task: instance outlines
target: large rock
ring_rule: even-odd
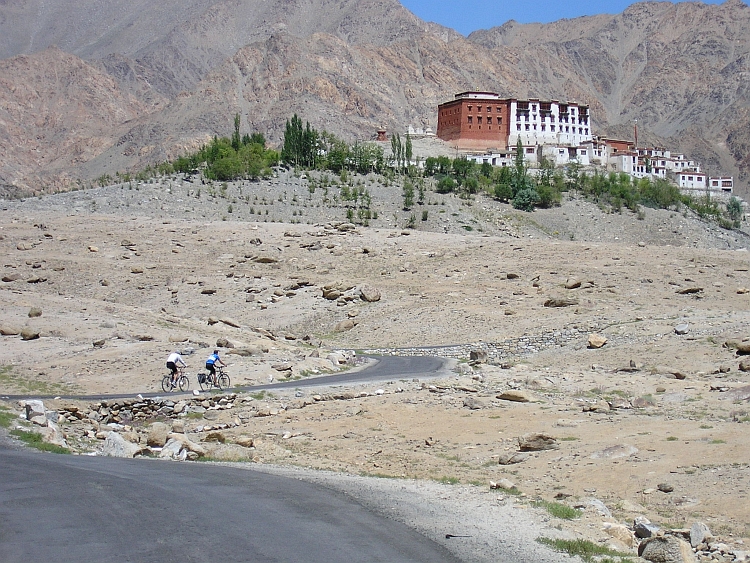
[[[154,447],[162,447],[166,444],[168,435],[171,431],[170,426],[162,422],[154,422],[149,427],[147,441],[147,445]]]
[[[146,451],[146,448],[140,445],[131,442],[122,437],[119,433],[113,431],[108,433],[104,442],[102,453],[104,455],[112,457],[125,458],[132,458]]]
[[[20,334],[21,329],[8,325],[0,326],[0,335],[5,336],[15,336]]]
[[[44,442],[59,446],[65,448],[69,448],[64,435],[56,424],[48,420],[47,426],[39,429],[38,431]]]
[[[498,465],[511,465],[521,463],[530,458],[530,454],[523,452],[512,452],[508,453],[504,453],[499,455],[498,460]]]
[[[628,548],[632,548],[636,546],[636,541],[632,531],[626,526],[622,524],[610,523],[605,523],[604,529],[607,534],[617,540]]]
[[[31,318],[36,318],[42,316],[43,313],[41,308],[37,307],[31,307],[28,313],[28,317]]]
[[[530,433],[518,438],[519,450],[523,452],[548,450],[560,448],[555,437],[541,433]]]
[[[736,353],[739,355],[750,355],[750,340],[745,341],[741,341],[736,343]]]
[[[46,415],[46,410],[42,400],[27,400],[24,404],[26,421],[27,420],[40,426],[47,426],[48,422]]]
[[[29,327],[24,327],[21,331],[20,335],[21,335],[22,340],[26,341],[33,340],[40,338],[40,331]]]
[[[521,390],[512,389],[502,392],[496,396],[496,398],[509,401],[516,402],[533,402],[536,400],[534,394],[525,390]]]
[[[713,534],[711,532],[709,528],[705,523],[701,522],[694,522],[690,529],[690,542],[691,546],[695,548],[705,541],[713,538]]]
[[[544,301],[544,307],[555,308],[559,308],[577,305],[578,301],[574,299],[560,298],[552,298]]]
[[[487,363],[489,356],[488,351],[483,349],[478,349],[470,351],[470,361],[481,363]]]
[[[223,317],[219,319],[221,323],[222,323],[235,328],[240,328],[241,324],[237,321],[231,318],[225,317]]]
[[[348,331],[354,328],[358,323],[351,319],[347,319],[337,323],[334,327],[334,332],[343,332]]]
[[[633,527],[636,537],[642,539],[653,537],[658,533],[660,529],[658,525],[651,523],[649,519],[644,516],[639,516],[634,519],[634,523]]]
[[[696,559],[691,547],[687,542],[672,535],[665,535],[648,538],[642,541],[638,548],[638,555],[644,559],[656,563],[696,563]]]
[[[381,294],[379,290],[375,288],[368,286],[363,286],[360,290],[360,297],[363,301],[370,302],[378,302],[381,298]]]

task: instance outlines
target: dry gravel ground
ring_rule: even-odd
[[[302,408],[285,408],[316,391],[286,391],[246,398],[253,412],[264,411],[272,416],[242,418],[240,426],[226,431],[229,442],[240,433],[255,438],[254,449],[218,448],[215,459],[245,459],[280,467],[329,470],[311,478],[340,481],[340,486],[385,508],[399,490],[398,516],[436,537],[448,533],[474,536],[441,541],[465,543],[466,561],[492,561],[517,538],[528,547],[528,560],[553,560],[554,555],[527,541],[540,535],[590,538],[617,544],[604,530],[605,522],[630,522],[640,514],[665,527],[683,527],[701,519],[729,543],[750,541],[748,405],[750,379],[726,341],[750,336],[750,267],[744,233],[721,231],[677,212],[646,210],[643,221],[632,214],[605,214],[593,204],[570,198],[558,209],[525,214],[481,197],[472,203],[428,192],[429,220],[404,231],[399,187],[371,187],[380,218],[350,231],[323,222],[324,216],[344,220],[344,209],[300,202],[310,192],[302,182],[296,203],[286,181],[291,177],[242,188],[252,203],[238,203],[227,217],[227,198],[188,195],[194,188],[179,180],[130,188],[124,185],[1,204],[0,221],[1,282],[0,328],[37,330],[42,338],[26,341],[17,336],[2,336],[0,393],[60,395],[156,391],[167,353],[184,349],[192,377],[218,338],[250,351],[251,356],[225,355],[235,384],[265,383],[286,373],[271,366],[291,364],[293,378],[333,371],[328,350],[470,344],[474,347],[555,332],[575,336],[470,368],[462,357],[438,380],[402,380],[351,388],[356,398],[315,402]],[[499,456],[518,450],[517,437],[537,431],[557,437],[558,449],[535,452],[519,465],[498,465]],[[568,522],[551,517],[528,503],[533,498],[554,499],[584,508],[582,517]],[[265,193],[276,222],[250,222],[254,196]],[[209,421],[188,417],[186,424],[196,440],[206,436],[200,427],[233,419],[233,412]],[[82,450],[98,447],[95,439],[65,426],[71,445]],[[509,478],[524,496],[488,490],[488,482]],[[507,389],[526,391],[534,401],[521,404],[496,398]],[[357,292],[366,285],[380,291],[380,301],[364,302]],[[609,339],[601,349],[587,348],[587,335],[596,332]],[[324,299],[323,288],[330,285],[344,293],[339,299]],[[544,307],[553,298],[575,301],[569,307]],[[602,501],[613,515],[605,518],[590,500]],[[655,489],[664,482],[675,487],[670,494]],[[337,324],[349,320],[349,330],[337,331]],[[41,316],[29,317],[31,307],[41,308]],[[564,288],[574,278],[581,287]],[[686,323],[686,335],[674,330]]]

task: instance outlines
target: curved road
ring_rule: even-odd
[[[387,563],[459,563],[446,549],[399,523],[376,515],[342,494],[314,484],[250,470],[204,464],[46,454],[0,448],[0,560],[4,563],[35,561],[61,561],[161,563],[222,561],[226,562]]]
[[[106,562],[117,560],[144,563],[226,561],[231,562],[386,563],[459,563],[447,550],[407,527],[373,513],[341,493],[306,482],[245,469],[203,464],[58,455],[0,448],[0,560],[4,563],[39,560]],[[246,389],[292,388],[342,384],[438,375],[444,364],[443,359],[384,357],[362,370],[309,379],[250,387]]]
[[[374,363],[360,370],[350,371],[323,376],[258,385],[242,386],[234,386],[229,391],[255,391],[277,389],[291,389],[373,382],[395,379],[409,379],[417,377],[434,377],[439,375],[446,362],[445,358],[431,357],[366,356],[361,356],[374,360]],[[132,398],[136,393],[120,394],[73,396],[58,396],[63,399],[82,400],[95,400]],[[1,395],[0,399],[13,400],[27,399],[32,397],[25,395]],[[161,392],[142,392],[141,397],[164,397],[165,393]],[[189,384],[193,387],[198,385],[194,374]],[[46,399],[50,399],[54,396],[36,396],[32,398]],[[228,373],[232,378],[237,376],[229,369]],[[179,393],[173,393],[176,397]]]

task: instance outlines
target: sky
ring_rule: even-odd
[[[621,0],[492,0],[400,0],[401,4],[423,20],[438,23],[451,28],[465,35],[479,29],[487,29],[501,25],[510,20],[514,20],[520,23],[547,23],[565,18],[570,19],[580,16],[602,14],[617,14],[623,12],[626,7],[636,2]],[[704,0],[703,4],[719,4],[724,0]]]

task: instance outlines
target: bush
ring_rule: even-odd
[[[506,202],[510,201],[513,197],[512,189],[509,184],[501,183],[494,186],[494,197],[501,201]]]
[[[540,184],[536,189],[539,197],[538,206],[544,208],[548,208],[559,205],[561,201],[561,195],[559,191],[553,187],[548,185]]]
[[[456,183],[451,177],[445,176],[438,183],[436,189],[437,192],[442,194],[451,193],[456,188]]]
[[[514,208],[524,211],[533,211],[539,200],[539,196],[536,190],[532,188],[527,188],[518,192],[512,201],[512,204]]]

